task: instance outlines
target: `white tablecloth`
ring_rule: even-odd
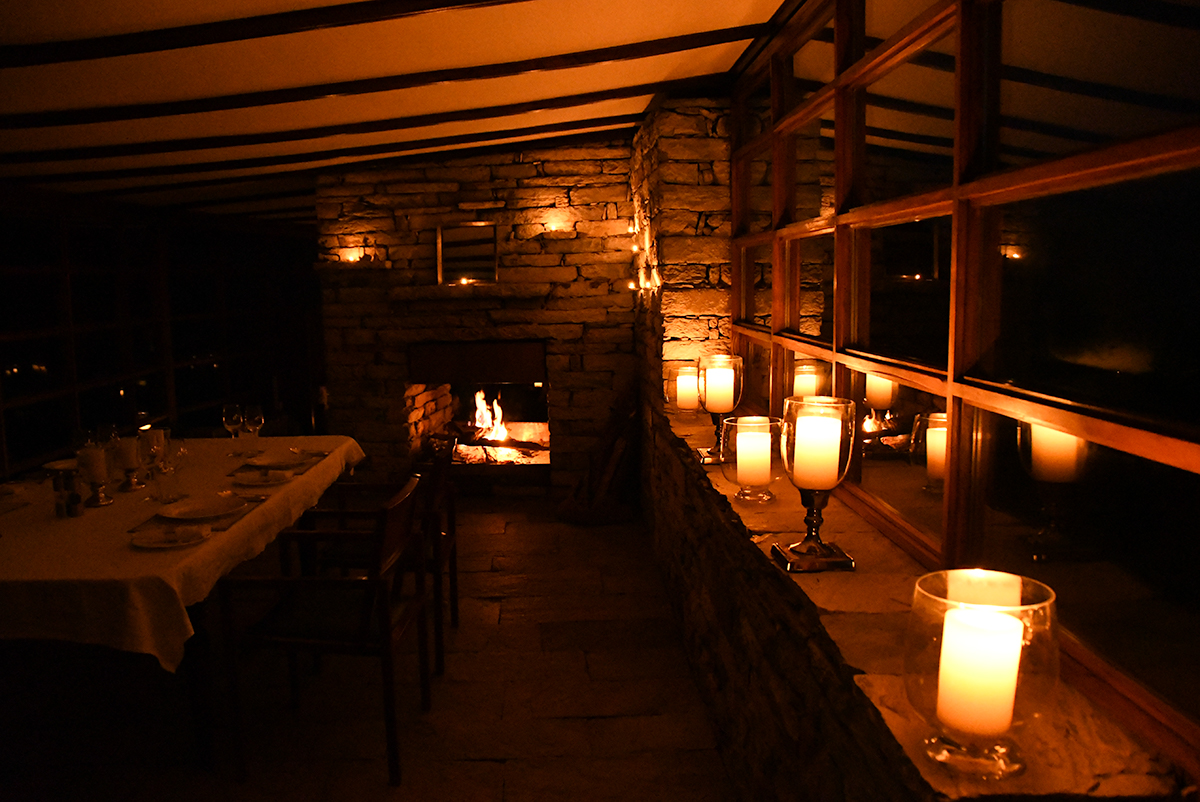
[[[132,547],[130,530],[152,517],[161,505],[149,499],[150,491],[116,492],[116,481],[108,486],[115,503],[101,508],[87,508],[80,518],[56,518],[50,480],[19,488],[31,504],[0,515],[0,638],[68,640],[151,654],[169,671],[175,671],[184,655],[184,644],[194,631],[185,608],[204,599],[222,576],[240,563],[261,553],[282,529],[292,524],[346,468],[359,462],[365,454],[354,440],[340,436],[260,438],[258,447],[274,452],[291,447],[331,453],[306,471],[281,486],[249,489],[235,486],[229,474],[244,460],[228,456],[235,441],[218,439],[185,440],[188,456],[179,477],[184,490],[193,498],[226,490],[270,496],[225,531],[217,531],[197,545],[167,550],[149,550]]]

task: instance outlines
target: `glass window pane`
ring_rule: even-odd
[[[835,76],[833,37],[833,27],[827,27],[799,49],[793,56],[793,73],[794,81],[785,94],[785,106],[788,110],[797,107],[825,85],[831,82]]]
[[[789,332],[815,338],[831,344],[833,331],[834,241],[832,234],[788,241],[787,316],[784,329]]]
[[[858,386],[865,386],[865,396],[857,400],[863,407],[861,487],[887,503],[936,542],[943,539],[943,504],[946,433],[945,399],[904,385],[897,380],[882,374],[867,374]]]
[[[764,413],[770,408],[770,355],[771,351],[770,346],[754,341],[748,341],[744,365],[743,390],[741,406],[760,411]]]
[[[772,167],[772,150],[768,148],[753,157],[747,165],[748,183],[748,204],[745,231],[752,233],[768,230],[772,227],[773,218]]]
[[[768,242],[743,250],[743,303],[738,315],[738,321],[771,326],[772,288],[772,244]]]
[[[863,195],[864,202],[873,202],[950,186],[953,180],[955,40],[953,36],[944,38],[914,59],[902,65],[868,87],[866,99],[866,172]]]
[[[798,221],[834,214],[834,133],[833,110],[830,109],[818,119],[798,130],[795,137],[796,164],[795,169],[794,219]]]
[[[929,0],[865,0],[867,45],[868,49],[887,39],[932,4]]]
[[[1002,206],[1002,258],[999,309],[999,337],[985,360],[970,371],[970,375],[1008,383],[1060,397],[1195,427],[1194,417],[1179,400],[1200,394],[1200,360],[1195,347],[1200,338],[1200,278],[1193,266],[1199,246],[1193,223],[1200,208],[1200,170],[1153,178]]]
[[[871,230],[869,340],[857,345],[874,353],[922,363],[932,367],[945,368],[948,356],[951,235],[950,218],[934,218]]]
[[[1192,79],[1200,69],[1200,30],[1137,18],[1138,3],[1126,4],[1132,15],[1106,12],[1077,3],[1048,0],[1008,0],[1003,6],[1001,109],[1001,161],[1005,167],[1088,149],[1104,143],[1150,134],[1200,120],[1200,83]]]
[[[1200,541],[1195,537],[1196,521],[1200,519],[1200,476],[1095,445],[1069,435],[981,412],[979,430],[985,511],[985,535],[972,563],[1035,577],[1056,589],[1062,625],[1101,655],[1193,718],[1200,721],[1200,694],[1194,681],[1200,667],[1200,586],[1194,581],[1200,566]]]

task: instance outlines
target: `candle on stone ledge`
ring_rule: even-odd
[[[694,367],[684,367],[679,369],[676,378],[676,403],[678,408],[682,410],[696,410],[699,404],[698,393],[698,370]]]
[[[1040,481],[1059,483],[1072,482],[1077,479],[1084,462],[1086,440],[1073,435],[1031,423],[1031,467],[1034,478]]]
[[[943,479],[945,472],[947,429],[943,427],[926,429],[926,462],[927,474],[930,479]]]
[[[1002,612],[980,609],[949,609],[945,614],[939,668],[936,714],[939,720],[949,728],[974,735],[995,736],[1003,733],[1011,727],[1022,647],[1024,628],[1020,620]]]
[[[809,490],[830,490],[838,485],[840,478],[840,454],[842,435],[842,421],[837,418],[822,416],[801,416],[796,419],[793,473],[795,487]]]
[[[720,368],[710,367],[705,372],[705,409],[711,413],[721,413],[732,412],[735,406],[735,370],[731,368]]]
[[[768,485],[771,481],[771,444],[770,419],[763,416],[746,416],[737,418],[738,425],[736,437],[737,475],[738,484],[744,487],[755,487]]]
[[[891,408],[895,402],[898,386],[896,382],[878,375],[868,374],[866,378],[866,385],[865,398],[868,408],[879,410],[886,410]]]

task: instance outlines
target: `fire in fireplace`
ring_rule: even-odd
[[[510,384],[474,389],[470,403],[464,403],[462,397],[468,393],[455,392],[455,405],[460,410],[452,424],[459,439],[455,457],[457,461],[468,464],[499,464],[546,465],[550,463],[549,427],[545,413],[545,395],[541,382],[527,386]]]

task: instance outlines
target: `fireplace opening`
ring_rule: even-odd
[[[523,383],[508,382],[483,384],[461,383],[451,386],[453,415],[450,427],[459,438],[454,461],[475,465],[502,464],[529,465],[550,465],[550,444],[546,388],[543,382]]]

